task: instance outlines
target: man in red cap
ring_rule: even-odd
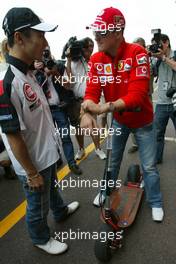
[[[125,20],[123,14],[116,8],[111,7],[103,10],[97,17],[95,21],[91,26],[93,30],[99,51],[92,56],[89,63],[90,71],[84,101],[81,114],[82,118],[80,126],[92,129],[95,125],[93,114],[99,114],[114,110],[113,123],[114,131],[121,130],[121,135],[113,135],[112,162],[112,179],[116,182],[125,147],[130,132],[134,133],[139,148],[139,152],[142,166],[147,200],[152,210],[152,217],[154,221],[162,221],[164,215],[162,207],[162,196],[160,190],[160,178],[154,161],[156,149],[156,144],[155,133],[153,125],[153,110],[149,95],[149,85],[150,73],[148,56],[145,49],[139,45],[126,43],[123,35],[125,24]],[[92,204],[99,206],[99,200],[105,201],[104,193],[99,193]],[[104,94],[106,102],[104,105],[98,105],[102,89]],[[136,109],[140,109],[140,111],[133,111]]]

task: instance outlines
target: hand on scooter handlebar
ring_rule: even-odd
[[[97,115],[108,112],[109,110],[109,103],[101,104],[97,104],[90,100],[88,100],[84,101],[81,105],[81,112],[82,110],[85,114],[87,112],[93,114],[97,114]]]

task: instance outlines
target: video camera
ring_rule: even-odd
[[[161,29],[152,29],[151,32],[154,36],[152,40],[152,42],[154,42],[153,44],[149,46],[149,51],[152,53],[156,53],[160,51],[157,49],[162,49],[161,36]]]
[[[67,57],[71,57],[72,61],[77,61],[83,56],[83,52],[84,42],[83,40],[77,40],[77,37],[75,36],[73,37],[71,37],[65,45],[63,49],[63,52],[61,58],[64,59]]]
[[[51,58],[51,54],[49,49],[45,49],[43,52],[43,62],[45,66],[46,67],[51,70],[56,64],[56,62],[52,59]]]
[[[59,75],[63,75],[64,74],[65,66],[66,61],[64,60],[54,60],[51,58],[51,54],[49,49],[45,49],[43,52],[43,60],[44,66],[48,68],[50,70],[52,70],[55,65],[57,67],[57,71],[61,74]]]

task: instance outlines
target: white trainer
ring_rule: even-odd
[[[75,201],[67,205],[68,209],[67,215],[73,214],[79,207],[79,202]]]
[[[82,159],[85,154],[85,151],[82,147],[81,150],[80,148],[75,156],[75,160],[79,160]]]
[[[140,184],[140,188],[144,188],[145,186],[144,180],[142,180]]]
[[[62,243],[58,241],[51,237],[50,237],[49,241],[45,244],[44,245],[40,245],[36,244],[35,246],[41,249],[50,254],[57,255],[57,254],[61,254],[67,250],[68,249],[68,245],[66,243]]]
[[[103,160],[104,159],[106,159],[106,155],[102,149],[96,149],[95,152],[98,157]]]
[[[152,218],[154,221],[161,222],[163,221],[164,213],[163,209],[161,208],[157,208],[153,207],[152,210]]]
[[[93,202],[93,205],[97,207],[99,207],[104,203],[106,198],[103,194],[99,193],[98,193]]]

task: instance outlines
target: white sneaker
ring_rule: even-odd
[[[64,252],[68,249],[68,245],[66,243],[62,243],[58,241],[51,237],[50,237],[49,241],[45,244],[44,245],[40,245],[36,244],[35,246],[41,249],[50,254],[57,255],[55,254],[60,254]]]
[[[152,208],[152,218],[153,220],[158,222],[162,222],[164,216],[164,212],[162,208]]]
[[[140,184],[140,188],[144,188],[145,184],[143,179]]]
[[[95,152],[98,157],[103,160],[104,159],[106,159],[106,155],[102,149],[96,149]]]
[[[93,202],[93,205],[97,207],[99,207],[104,203],[106,198],[103,194],[99,193],[98,193]]]
[[[73,214],[79,207],[79,202],[75,201],[67,205],[68,209],[67,215]]]
[[[79,160],[82,159],[85,154],[85,151],[82,147],[81,150],[80,148],[75,156],[75,160]]]

